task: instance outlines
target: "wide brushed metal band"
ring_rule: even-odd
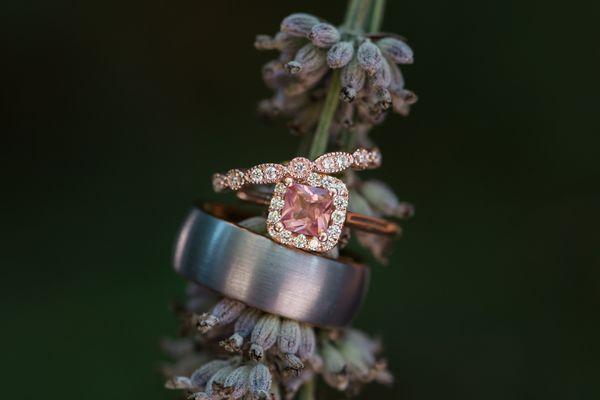
[[[186,278],[220,293],[225,296],[270,313],[319,326],[338,327],[347,325],[357,313],[368,288],[370,270],[368,266],[335,260],[280,245],[271,240],[225,220],[214,216],[199,207],[194,207],[187,216],[177,237],[173,261],[175,270]],[[205,209],[215,213],[215,205],[204,205]],[[218,208],[216,214],[223,215],[222,209]]]

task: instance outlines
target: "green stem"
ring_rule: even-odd
[[[343,26],[348,29],[352,29],[352,25],[354,20],[355,20],[361,0],[349,0]]]
[[[339,102],[339,94],[341,87],[339,70],[335,70],[331,77],[330,84],[320,116],[309,153],[309,158],[314,159],[322,154],[326,152],[329,136],[329,130]]]
[[[385,5],[385,0],[373,0],[375,1],[371,15],[371,18],[368,30],[371,32],[375,32],[380,31],[383,20]]]
[[[314,378],[309,380],[304,384],[300,390],[298,398],[300,399],[298,400],[315,400],[315,385]]]
[[[330,134],[329,131],[339,103],[339,94],[341,87],[339,70],[335,70],[332,74],[330,81],[330,85],[327,91],[326,97],[312,141],[309,153],[309,158],[314,159],[324,153],[327,149]],[[352,31],[363,30],[371,5],[371,0],[349,0],[349,4],[344,23],[343,25]]]
[[[371,4],[371,0],[362,0],[358,9],[357,15],[353,25],[352,29],[356,31],[360,31],[364,29],[365,21],[369,13]]]

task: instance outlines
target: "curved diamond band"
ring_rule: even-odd
[[[231,190],[237,191],[248,185],[277,183],[287,176],[299,179],[306,179],[311,173],[330,174],[336,174],[348,169],[354,169],[361,170],[378,168],[382,162],[381,152],[376,148],[371,150],[363,149],[357,149],[354,153],[334,152],[323,154],[314,161],[301,157],[294,158],[290,162],[282,164],[272,163],[261,164],[245,170],[239,169],[232,169],[226,174],[214,174],[212,178],[213,188],[216,192]]]

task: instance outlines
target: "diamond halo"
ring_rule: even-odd
[[[305,250],[320,252],[328,251],[338,243],[347,212],[348,198],[348,192],[344,182],[337,178],[316,173],[312,173],[305,178],[286,178],[286,184],[277,186],[270,203],[267,221],[267,230],[272,239],[279,243]],[[285,226],[286,219],[283,208],[294,205],[286,204],[286,195],[289,201],[294,198],[291,190],[296,190],[301,186],[305,186],[304,190],[311,190],[312,198],[320,194],[322,203],[326,204],[327,210],[321,210],[320,222],[325,221],[327,226],[320,226],[320,231],[305,229],[289,229],[291,225]],[[307,216],[303,215],[304,219],[309,219],[306,223],[318,225],[315,220],[310,220],[310,217],[317,218],[314,214]],[[296,196],[295,201],[304,201]]]

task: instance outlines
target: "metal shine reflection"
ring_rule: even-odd
[[[191,210],[183,224],[177,238],[173,260],[175,270],[184,277],[234,299],[268,312],[319,326],[345,326],[352,320],[361,304],[368,288],[370,269],[365,265],[349,264],[279,245],[269,239],[211,215],[196,207]]]

